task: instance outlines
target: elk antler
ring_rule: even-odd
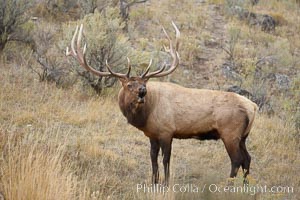
[[[86,57],[86,44],[84,44],[83,51],[81,49],[81,42],[83,29],[83,25],[81,23],[79,30],[79,34],[78,31],[78,25],[76,28],[75,32],[71,41],[71,50],[70,52],[68,46],[66,49],[66,56],[71,56],[75,58],[79,63],[79,64],[87,70],[98,76],[114,76],[120,78],[129,78],[130,73],[131,69],[130,62],[129,58],[127,58],[128,64],[128,70],[126,74],[117,73],[112,71],[107,62],[107,59],[106,62],[106,66],[109,72],[103,72],[96,70],[87,64]],[[75,42],[77,34],[77,32],[78,33],[77,42],[76,45],[76,50],[75,47]]]
[[[118,73],[112,71],[111,68],[108,63],[106,59],[106,66],[108,70],[111,74],[111,75],[115,76],[119,78],[130,78],[131,65],[130,64],[130,60],[127,56],[127,63],[128,61],[127,67],[128,65],[128,70],[126,74],[122,74]]]
[[[155,77],[162,77],[167,75],[171,73],[176,69],[179,64],[179,56],[178,52],[179,44],[180,32],[174,22],[172,20],[172,24],[174,28],[176,33],[175,44],[175,50],[172,41],[164,28],[163,29],[164,33],[166,36],[169,42],[169,49],[168,49],[164,46],[165,51],[169,53],[173,59],[173,61],[171,67],[166,71],[164,71],[166,65],[165,65],[160,69],[156,71],[149,73],[148,74],[151,64],[152,64],[152,60],[151,59],[149,65],[146,70],[141,76],[143,78],[147,78],[147,79]]]

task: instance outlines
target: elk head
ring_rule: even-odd
[[[106,60],[106,67],[108,71],[106,72],[96,70],[89,65],[86,60],[86,43],[84,46],[82,51],[81,48],[81,44],[83,28],[82,23],[78,32],[78,26],[77,26],[71,42],[71,50],[67,47],[66,51],[66,55],[74,57],[79,63],[82,67],[89,71],[98,76],[112,76],[117,77],[120,81],[122,85],[124,93],[124,103],[128,105],[130,104],[138,107],[145,103],[145,97],[147,93],[146,85],[148,80],[155,77],[162,77],[167,75],[171,73],[175,70],[179,63],[179,55],[178,53],[180,32],[173,21],[172,24],[176,33],[175,46],[167,33],[163,27],[163,31],[167,38],[169,42],[169,48],[164,47],[165,51],[169,53],[173,60],[171,65],[169,69],[165,71],[166,65],[162,66],[158,71],[149,72],[152,62],[152,58],[149,63],[149,64],[144,73],[139,76],[130,76],[131,67],[130,60],[127,56],[128,65],[127,63],[128,70],[126,74],[118,73],[113,71]],[[75,40],[77,36],[77,41]]]

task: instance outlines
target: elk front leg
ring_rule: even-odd
[[[150,152],[152,167],[152,184],[157,184],[159,179],[158,162],[157,163],[159,151],[160,147],[159,145],[159,141],[155,139],[152,139],[150,138],[151,149]]]
[[[170,139],[161,139],[160,141],[160,145],[162,149],[163,161],[164,169],[165,179],[164,184],[167,185],[169,184],[169,179],[170,171],[169,169],[170,165],[170,161],[172,145],[172,138]]]

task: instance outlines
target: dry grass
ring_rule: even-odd
[[[98,199],[205,199],[209,200],[222,199],[297,199],[300,194],[300,150],[299,133],[297,133],[291,120],[293,113],[280,113],[270,118],[261,114],[257,116],[254,128],[247,141],[247,147],[252,157],[251,174],[249,178],[249,186],[287,186],[295,188],[293,193],[258,193],[254,195],[237,193],[213,193],[208,190],[209,184],[215,184],[223,187],[227,186],[230,169],[230,160],[221,141],[174,140],[171,163],[171,184],[192,185],[199,187],[199,192],[170,192],[166,194],[137,192],[137,184],[150,184],[151,169],[148,138],[127,123],[119,110],[117,103],[117,86],[100,98],[90,91],[83,91],[80,85],[69,89],[58,89],[55,85],[39,82],[30,71],[23,67],[14,67],[14,65],[3,65],[1,61],[0,70],[0,191],[8,200],[63,199],[91,200]],[[201,54],[204,40],[209,40],[211,29],[205,28],[208,15],[205,11],[208,5],[195,7],[192,0],[185,4],[174,0],[169,1],[155,1],[150,5],[139,4],[131,14],[131,19],[137,28],[132,38],[151,38],[144,41],[140,40],[140,46],[151,45],[161,46],[161,41],[149,41],[153,38],[160,38],[161,31],[156,30],[159,23],[170,29],[170,20],[178,22],[183,34],[182,43],[182,60],[192,69],[194,57]],[[284,24],[276,29],[275,35],[268,34],[235,21],[226,26],[237,26],[241,28],[241,41],[237,46],[237,57],[244,62],[253,63],[257,57],[271,51],[282,53],[297,52],[300,46],[299,39],[299,23],[292,19],[299,19],[298,11],[290,7],[290,2],[273,1],[262,1],[254,8],[256,12],[269,13],[277,9],[277,15],[287,20],[288,26]],[[286,56],[282,54],[280,64],[297,63],[297,57]],[[232,181],[235,186],[242,186],[242,176],[240,171],[238,178]],[[223,4],[223,0],[212,0],[208,2]],[[182,71],[175,72],[182,77]],[[164,174],[160,164],[160,174]],[[283,13],[290,10],[289,15]],[[271,45],[265,47],[266,42]]]
[[[285,186],[294,186],[294,194],[258,194],[254,196],[247,194],[215,194],[208,191],[195,193],[170,192],[165,195],[149,193],[137,192],[137,184],[150,184],[150,164],[148,139],[140,132],[128,125],[118,109],[115,92],[104,98],[90,96],[89,92],[84,92],[76,89],[68,90],[61,90],[51,85],[38,82],[25,70],[6,67],[1,67],[0,110],[0,149],[1,155],[0,164],[0,190],[7,199],[114,199],[152,199],[154,195],[156,199],[250,199],[296,199],[299,186],[299,172],[300,161],[299,144],[293,126],[277,117],[270,118],[258,115],[254,129],[248,139],[248,147],[253,159],[251,168],[250,185]],[[213,183],[223,186],[227,185],[227,176],[230,170],[230,161],[221,142],[186,140],[174,140],[171,170],[172,176],[172,183],[181,185],[194,184],[201,190],[204,185]],[[235,185],[242,186],[241,175],[235,181]]]
[[[56,148],[48,148],[43,145],[39,144],[41,138],[32,138],[32,135],[27,135],[23,138],[19,140],[18,139],[14,141],[19,133],[6,132],[2,138],[6,138],[1,142],[5,142],[3,156],[4,157],[1,169],[1,181],[2,191],[7,199],[17,199],[21,200],[32,199],[74,199],[78,184],[76,178],[68,167],[62,167],[65,144],[60,144],[57,142]]]

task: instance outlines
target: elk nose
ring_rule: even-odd
[[[139,97],[144,97],[146,95],[147,91],[145,86],[141,86],[139,89]]]

